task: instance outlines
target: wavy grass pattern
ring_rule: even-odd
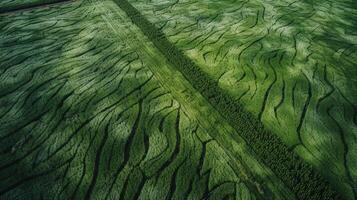
[[[214,1],[210,0],[200,1],[156,1],[129,0],[142,14],[163,31],[170,41],[190,58],[213,79],[218,81],[220,87],[241,103],[289,146],[323,173],[347,199],[357,199],[356,176],[356,100],[356,42],[356,7],[351,1],[262,1],[258,0],[240,1]]]
[[[157,199],[247,199],[296,199],[288,187],[266,166],[258,162],[255,154],[243,140],[238,138],[235,131],[184,78],[180,73],[167,63],[161,54],[119,8],[111,1],[88,0],[55,5],[49,9],[41,7],[0,16],[0,117],[0,199],[136,199],[140,198]],[[210,117],[204,116],[209,111]]]

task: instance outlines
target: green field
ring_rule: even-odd
[[[317,168],[350,198],[355,198],[357,193],[357,117],[357,71],[356,67],[357,63],[357,6],[351,1],[258,1],[216,1],[212,0],[198,1],[136,1],[129,1],[164,33],[172,42],[190,58],[212,79],[216,81],[220,87],[240,102],[285,143]]]
[[[55,13],[51,10],[39,11],[34,14],[15,15],[11,18],[1,17],[2,36],[1,81],[1,172],[0,193],[4,199],[37,199],[41,197],[48,199],[56,198],[60,199],[92,197],[96,199],[121,197],[128,199],[140,196],[151,199],[162,199],[170,196],[178,198],[184,194],[191,199],[197,199],[205,196],[215,198],[255,198],[264,195],[284,199],[293,199],[290,190],[265,166],[257,162],[253,153],[243,141],[239,143],[228,140],[225,135],[233,128],[219,120],[219,116],[188,84],[179,74],[174,77],[178,79],[175,85],[169,82],[167,74],[177,73],[164,63],[164,59],[133,25],[112,1],[93,1],[91,2],[79,2],[59,7],[62,13]],[[211,110],[211,118],[207,119],[199,114]],[[216,126],[225,127],[219,130],[210,123],[216,119]],[[192,109],[198,104],[203,104],[202,110]],[[195,101],[188,101],[189,96]],[[211,137],[220,134],[217,138]]]
[[[356,8],[351,2],[318,2],[246,1],[242,2],[206,0],[202,1],[140,1],[128,0],[26,1],[4,0],[0,5],[0,54],[0,199],[311,199],[356,199],[357,183],[357,95],[356,67],[357,61]],[[324,12],[330,9],[331,14]]]

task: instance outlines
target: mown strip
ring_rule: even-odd
[[[165,37],[164,33],[157,28],[150,22],[135,8],[130,3],[125,0],[114,0],[119,7],[126,12],[131,19],[153,43],[173,66],[179,70],[193,86],[197,90],[202,94],[241,135],[258,155],[261,160],[272,169],[275,174],[282,179],[295,194],[298,199],[341,199],[340,195],[335,192],[327,181],[323,179],[321,175],[305,162],[295,153],[286,146],[279,138],[269,131],[264,128],[261,122],[244,109],[243,106],[236,101],[218,86],[216,82],[205,73],[192,61],[186,56]]]
[[[39,1],[34,1],[25,3],[21,3],[13,5],[0,6],[0,14],[8,13],[18,11],[24,10],[31,9],[39,7],[48,5],[61,3],[63,2],[74,1],[72,0],[37,0]]]

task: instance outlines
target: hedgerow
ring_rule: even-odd
[[[212,79],[172,43],[165,37],[164,33],[148,20],[135,8],[130,3],[125,0],[115,0],[118,6],[125,11],[131,19],[153,43],[173,66],[177,68],[193,86],[197,90],[206,98],[237,131],[253,149],[262,161],[271,168],[274,173],[293,191],[298,199],[340,199],[340,196],[332,189],[330,184],[314,169],[306,163],[293,151],[286,146],[279,138],[264,127],[261,122],[250,113],[246,111],[240,103],[235,100],[217,85],[217,82]]]

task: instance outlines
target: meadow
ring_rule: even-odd
[[[199,1],[119,0],[78,0],[74,1],[54,0],[3,0],[0,6],[0,199],[248,199],[356,199],[357,155],[356,149],[357,121],[356,40],[356,7],[349,1],[224,1],[208,0]]]
[[[174,44],[183,54],[193,61],[195,66],[210,80],[217,83],[219,89],[239,103],[292,150],[322,173],[339,190],[348,198],[356,199],[357,163],[357,151],[356,147],[357,135],[357,100],[356,62],[357,58],[356,47],[357,42],[356,31],[356,5],[349,1],[227,1],[206,0],[202,1],[153,1],[129,0],[131,4],[166,36],[170,43]],[[212,105],[219,104],[219,101],[211,100]]]
[[[111,1],[77,1],[69,4],[57,5],[51,8],[42,8],[0,16],[1,37],[0,131],[0,150],[1,154],[0,179],[0,199],[182,199],[263,199],[296,199],[290,189],[265,165],[259,162],[255,154],[242,138],[237,138],[235,131],[220,115],[190,84],[178,71],[167,62],[163,56],[119,8]]]

